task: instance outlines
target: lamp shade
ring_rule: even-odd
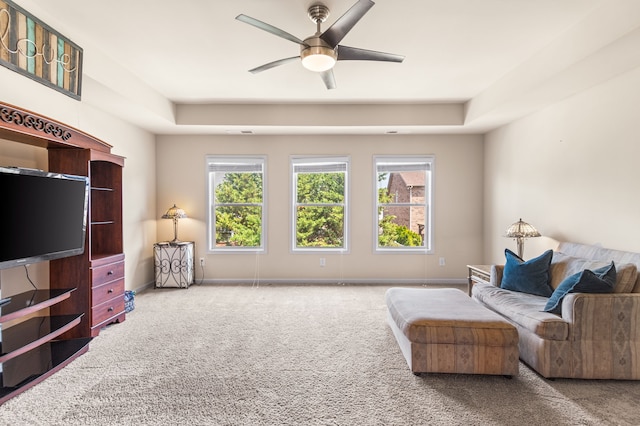
[[[302,59],[302,63],[305,68],[311,71],[316,72],[321,72],[326,71],[332,68],[335,64],[336,60],[330,56],[323,54],[314,54],[307,56]]]
[[[541,235],[533,226],[525,222],[521,219],[508,227],[505,233],[505,237],[516,238],[523,238],[540,237]]]
[[[162,217],[164,219],[175,219],[186,218],[188,217],[184,210],[178,207],[177,207],[175,203]]]
[[[305,49],[301,52],[302,64],[308,70],[315,72],[323,72],[333,68],[336,62],[336,54],[334,50],[323,46],[314,46]]]

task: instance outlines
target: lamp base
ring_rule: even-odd
[[[177,245],[182,242],[178,239],[177,235],[178,231],[178,218],[176,217],[173,218],[174,230],[174,238],[171,242],[170,240],[170,245]]]
[[[517,239],[516,237],[517,244],[517,248],[518,256],[522,259],[524,260],[523,256],[524,248],[524,238],[520,237],[518,237]]]

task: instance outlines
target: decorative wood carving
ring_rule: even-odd
[[[33,115],[23,113],[7,107],[2,107],[0,110],[0,120],[1,120],[7,123],[14,123],[46,134],[63,141],[68,141],[72,136],[71,132],[54,123]]]
[[[4,103],[0,102],[0,138],[11,140],[47,148],[57,147],[62,148],[82,148],[101,152],[110,153],[112,146],[86,133],[44,116]]]

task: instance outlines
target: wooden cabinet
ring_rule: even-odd
[[[83,255],[55,260],[50,262],[51,275],[59,278],[51,283],[52,289],[60,283],[72,281],[78,283],[78,289],[68,300],[52,308],[51,313],[58,315],[65,315],[83,312],[84,314],[79,326],[69,331],[64,337],[80,337],[97,336],[102,328],[109,323],[125,321],[124,296],[124,258],[122,240],[122,168],[125,160],[121,157],[92,150],[49,148],[49,170],[59,172],[90,176],[90,192],[85,251]]]
[[[0,138],[49,150],[49,171],[87,176],[91,179],[84,254],[50,261],[49,290],[34,290],[12,296],[10,303],[0,306],[0,404],[48,377],[88,350],[91,339],[107,324],[125,320],[124,295],[124,260],[122,234],[122,171],[125,158],[112,154],[110,145],[88,134],[51,119],[0,101]],[[14,324],[4,329],[4,323],[10,321]]]

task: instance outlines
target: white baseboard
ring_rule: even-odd
[[[401,285],[409,285],[413,286],[428,285],[449,285],[460,286],[469,284],[467,279],[436,278],[424,279],[389,279],[367,278],[331,279],[288,278],[273,278],[256,280],[252,279],[196,279],[196,284],[233,285],[243,285],[241,284],[254,285],[260,284],[267,285],[302,285],[306,284],[313,285],[382,285],[386,286]]]
[[[155,281],[152,281],[145,284],[134,289],[133,290],[136,294],[140,293],[149,289],[153,289],[155,285]]]

